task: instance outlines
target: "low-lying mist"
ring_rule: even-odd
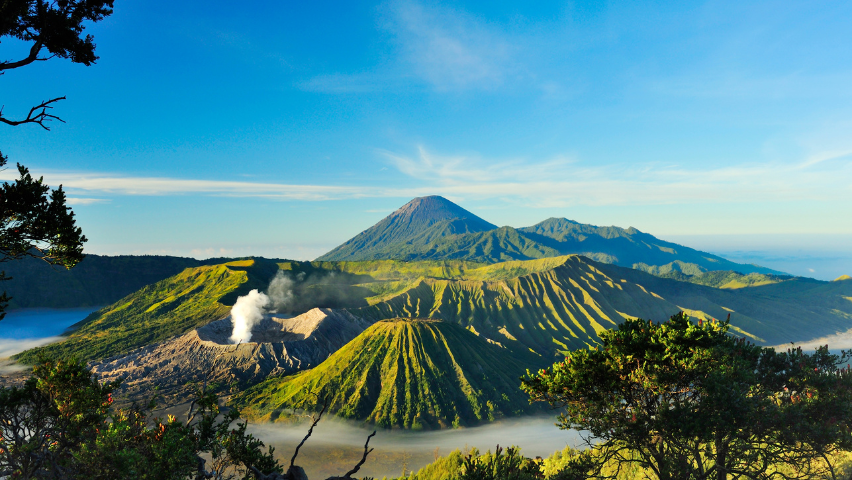
[[[55,342],[64,338],[60,335],[73,325],[87,317],[91,313],[98,307],[85,307],[66,309],[26,309],[9,311],[4,319],[0,321],[0,374],[25,370],[29,371],[30,367],[16,364],[7,358],[25,350]]]
[[[575,447],[581,446],[581,439],[578,432],[561,430],[555,427],[555,415],[546,417],[527,417],[502,421],[478,427],[419,432],[379,429],[369,444],[375,449],[359,472],[360,476],[387,477],[400,477],[403,467],[410,473],[434,461],[436,455],[444,456],[456,449],[463,451],[476,447],[481,451],[494,450],[497,444],[504,447],[515,445],[521,447],[523,455],[530,457],[540,456],[546,457],[568,445]],[[300,451],[296,463],[304,468],[309,478],[324,478],[345,473],[355,465],[363,453],[366,438],[372,430],[346,421],[332,418],[323,418]],[[296,445],[305,437],[309,424],[265,424],[253,425],[249,428],[253,434],[275,448],[277,455],[288,464]]]
[[[852,329],[846,331],[802,342],[793,342],[786,344],[774,346],[775,350],[785,350],[789,348],[794,348],[801,347],[805,353],[812,353],[816,348],[828,345],[830,352],[839,354],[841,350],[852,349]]]

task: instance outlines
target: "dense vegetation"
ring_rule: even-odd
[[[138,408],[114,409],[112,395],[118,383],[100,384],[81,362],[60,360],[40,362],[34,369],[32,377],[21,387],[0,389],[0,477],[13,479],[92,480],[175,480],[213,478],[222,480],[240,478],[273,479],[282,471],[271,450],[263,451],[263,443],[246,433],[246,423],[236,423],[239,411],[220,412],[217,398],[201,389],[183,420],[170,415],[167,419],[150,418],[146,411]]]
[[[310,410],[319,410],[326,401],[330,412],[344,418],[362,420],[379,426],[418,429],[466,426],[534,411],[520,389],[519,377],[529,368],[544,364],[540,357],[530,354],[516,354],[494,345],[455,324],[435,321],[394,319],[378,322],[315,368],[289,377],[270,379],[238,395],[233,402],[250,418],[266,421],[286,419],[288,409],[296,406]]]
[[[678,262],[688,266],[689,273],[716,270],[733,270],[748,273],[755,272],[775,274],[782,273],[754,265],[737,264],[711,254],[661,240],[633,228],[603,227],[582,224],[563,218],[551,218],[530,227],[517,229],[506,226],[499,228],[485,221],[442,197],[416,198],[373,226],[317,259],[327,261],[354,261],[392,259],[411,261],[420,260],[462,260],[489,263],[542,258],[573,254],[580,254],[598,261],[629,267],[636,266],[651,270]]]
[[[565,411],[559,418],[560,428],[589,432],[589,450],[568,462],[572,470],[597,478],[616,478],[618,471],[604,472],[605,466],[639,466],[649,477],[661,480],[691,478],[805,479],[834,474],[829,458],[852,448],[852,372],[849,367],[840,368],[852,354],[830,355],[827,345],[808,355],[800,349],[778,352],[729,336],[727,322],[692,322],[681,312],[666,322],[657,324],[639,319],[629,320],[601,335],[601,344],[593,349],[572,351],[564,360],[523,379],[523,389],[535,400],[543,400]]]

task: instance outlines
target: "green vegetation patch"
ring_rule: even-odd
[[[648,268],[643,270],[660,277],[723,289],[736,289],[774,284],[790,280],[795,277],[779,275],[756,273],[744,274],[733,271],[708,271],[695,273],[691,273],[686,269],[680,271],[676,270],[661,271]]]

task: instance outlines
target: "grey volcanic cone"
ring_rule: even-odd
[[[399,246],[407,244],[418,245],[427,244],[439,238],[451,235],[490,231],[497,227],[441,196],[427,196],[415,198],[373,226],[362,232],[353,238],[317,259],[325,261],[343,261],[371,260],[392,258],[405,259],[405,252],[400,251]]]
[[[206,382],[210,385],[215,384],[217,391],[227,393],[234,387],[242,388],[259,382],[272,375],[284,375],[316,366],[367,328],[370,323],[343,310],[315,308],[292,319],[267,316],[252,330],[252,342],[235,345],[228,342],[233,329],[230,317],[215,321],[174,339],[140,348],[125,355],[109,358],[93,365],[93,371],[103,381],[123,379],[119,397],[125,396],[128,401],[146,401],[155,394],[159,397],[157,402],[166,406],[182,403],[192,395],[195,387],[192,382]]]

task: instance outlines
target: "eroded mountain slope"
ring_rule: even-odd
[[[474,425],[485,421],[537,411],[540,407],[530,405],[527,397],[520,389],[520,378],[527,369],[541,366],[540,358],[530,354],[518,354],[492,344],[455,324],[445,322],[416,319],[392,319],[377,322],[314,369],[284,378],[272,378],[236,396],[233,402],[247,417],[258,420],[282,420],[294,406],[317,411],[324,398],[328,399],[329,410],[344,418],[361,420],[381,426],[415,429]]]
[[[155,393],[160,397],[159,402],[168,405],[180,403],[192,395],[195,387],[204,383],[224,392],[237,391],[266,379],[269,375],[285,375],[316,366],[367,328],[370,324],[345,311],[317,308],[296,317],[284,318],[274,315],[265,317],[253,330],[252,342],[233,344],[228,341],[233,329],[230,317],[215,321],[170,340],[140,348],[127,354],[107,359],[92,366],[92,370],[103,381],[123,379],[119,398],[141,402]]]

